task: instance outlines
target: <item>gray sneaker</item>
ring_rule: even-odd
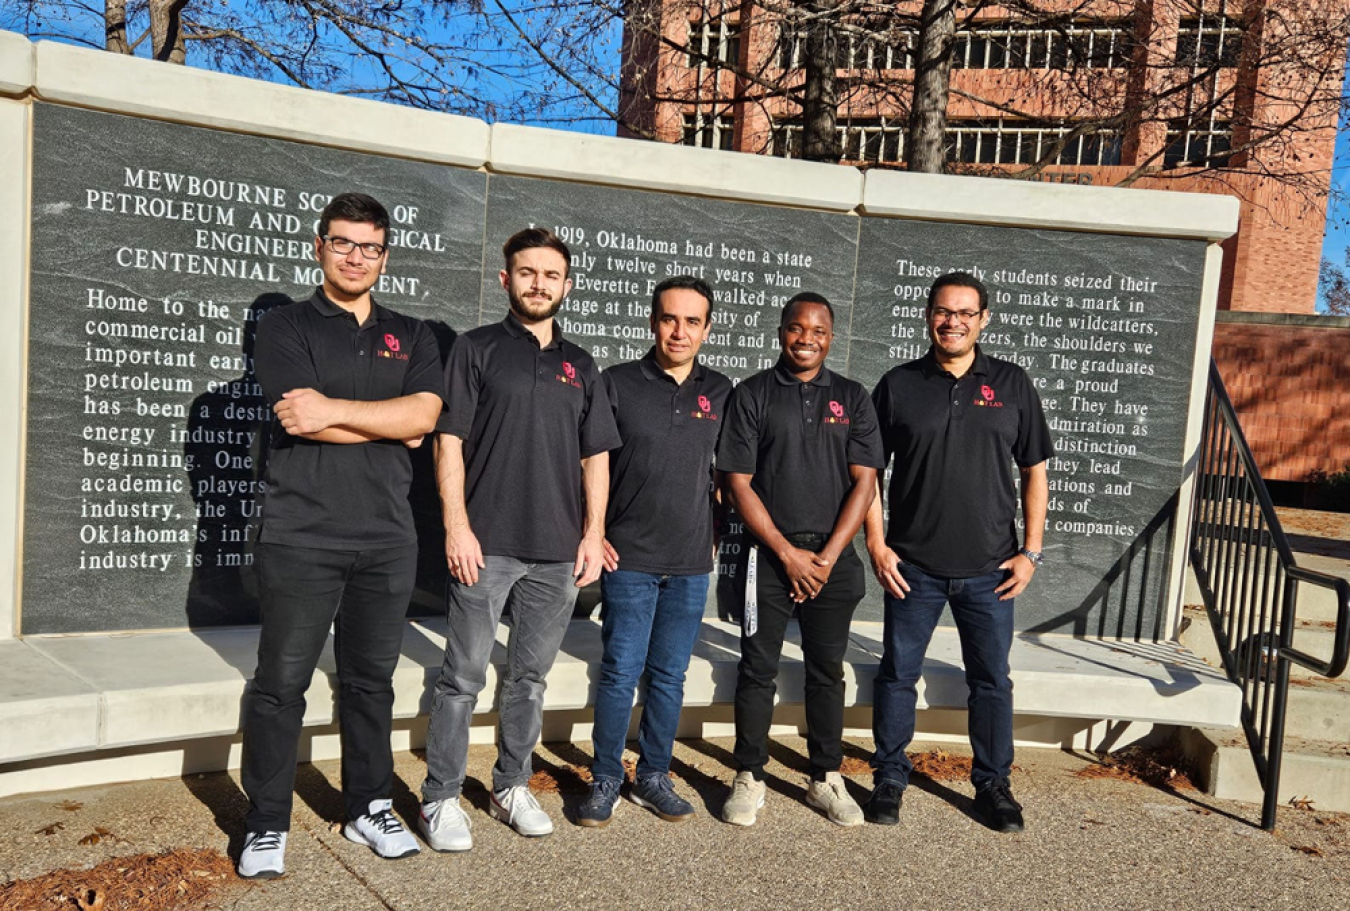
[[[546,836],[553,832],[553,824],[549,816],[541,807],[527,785],[521,785],[494,792],[491,797],[490,806],[490,816],[507,823],[520,835],[532,837]]]
[[[723,821],[729,824],[743,826],[751,826],[755,824],[758,810],[764,806],[767,788],[764,782],[756,780],[749,771],[740,771],[733,781],[731,793],[723,806],[722,815]]]
[[[470,850],[473,844],[470,821],[461,806],[459,797],[424,802],[419,813],[419,827],[428,845],[434,850],[440,852],[461,852]]]
[[[808,804],[825,812],[830,821],[842,826],[858,826],[864,823],[864,815],[860,807],[848,793],[843,779],[838,771],[827,773],[824,781],[811,781],[809,785],[806,800]]]
[[[284,856],[287,838],[286,831],[247,832],[237,867],[237,873],[243,879],[271,879],[284,875]]]
[[[385,859],[399,859],[420,853],[420,847],[413,837],[391,811],[392,802],[388,799],[370,801],[368,814],[349,821],[343,829],[344,836],[349,840],[369,847],[379,856]]]

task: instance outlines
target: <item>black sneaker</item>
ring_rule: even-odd
[[[903,801],[903,787],[894,781],[881,781],[875,787],[863,807],[865,819],[869,822],[881,825],[897,825],[899,821],[899,814]]]
[[[617,779],[599,778],[592,782],[587,800],[576,810],[575,820],[578,825],[590,827],[602,827],[608,824],[619,801],[621,781]]]
[[[696,813],[694,806],[676,793],[669,777],[665,774],[651,774],[637,778],[628,795],[635,804],[650,810],[663,820],[674,822],[679,822],[692,818]]]
[[[974,804],[976,811],[982,815],[990,828],[1000,833],[1014,833],[1024,831],[1024,822],[1021,805],[1012,797],[1009,780],[1000,778],[979,790],[975,797]]]

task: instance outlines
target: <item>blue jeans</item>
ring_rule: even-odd
[[[494,791],[527,784],[532,774],[532,753],[540,738],[546,680],[567,631],[577,592],[572,574],[573,563],[527,563],[510,557],[485,555],[478,582],[470,587],[452,579],[447,582],[447,640],[444,659],[435,687],[426,745],[427,776],[422,788],[424,801],[458,798],[466,775],[470,728],[478,697],[486,684],[488,666],[494,650],[499,621],[509,607],[510,629],[498,701],[498,759],[492,773]]]
[[[635,690],[640,678],[646,677],[646,691],[640,725],[638,777],[668,773],[683,700],[685,676],[701,625],[709,582],[708,575],[665,575],[619,570],[602,574],[602,634],[604,650],[595,702],[593,740],[596,757],[592,769],[593,778],[623,779],[622,754],[631,716]]]
[[[1013,704],[1008,662],[1013,633],[1014,600],[1000,601],[994,590],[1008,575],[1003,569],[972,578],[948,578],[930,575],[905,562],[898,567],[911,589],[904,600],[885,595],[884,654],[874,686],[873,728],[876,748],[873,764],[875,782],[890,781],[906,787],[913,766],[906,753],[915,729],[917,689],[924,657],[945,604],[950,604],[958,631],[968,688],[968,731],[974,757],[971,779],[977,789],[1009,776],[1013,759]]]

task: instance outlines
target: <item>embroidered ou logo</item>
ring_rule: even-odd
[[[842,418],[844,415],[844,409],[842,405],[836,401],[831,400],[829,404],[831,412],[837,417]]]
[[[700,395],[698,401],[699,406],[702,412],[706,413],[710,411],[710,400],[705,396]]]
[[[994,390],[989,385],[983,385],[981,388],[981,394],[986,401],[992,401],[995,396]]]
[[[383,339],[388,350],[395,353],[399,352],[400,348],[400,340],[391,334],[385,334]]]
[[[569,362],[563,362],[563,370],[568,379],[575,379],[576,373],[575,367]]]

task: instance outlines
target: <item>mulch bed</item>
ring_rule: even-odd
[[[207,902],[223,889],[237,888],[243,885],[235,876],[233,864],[223,853],[207,849],[179,849],[158,854],[144,854],[113,858],[90,869],[53,871],[30,879],[18,880],[0,885],[0,911],[170,911],[192,911],[208,907]]]
[[[1189,762],[1182,752],[1176,748],[1148,749],[1138,746],[1131,746],[1117,752],[1099,755],[1095,762],[1074,773],[1077,777],[1092,779],[1112,779],[1144,784],[1159,788],[1175,790],[1197,790],[1189,773]]]
[[[931,750],[921,753],[911,754],[910,758],[914,766],[914,773],[933,781],[969,780],[971,773],[972,759],[968,756],[960,756],[949,754],[941,750]]]

